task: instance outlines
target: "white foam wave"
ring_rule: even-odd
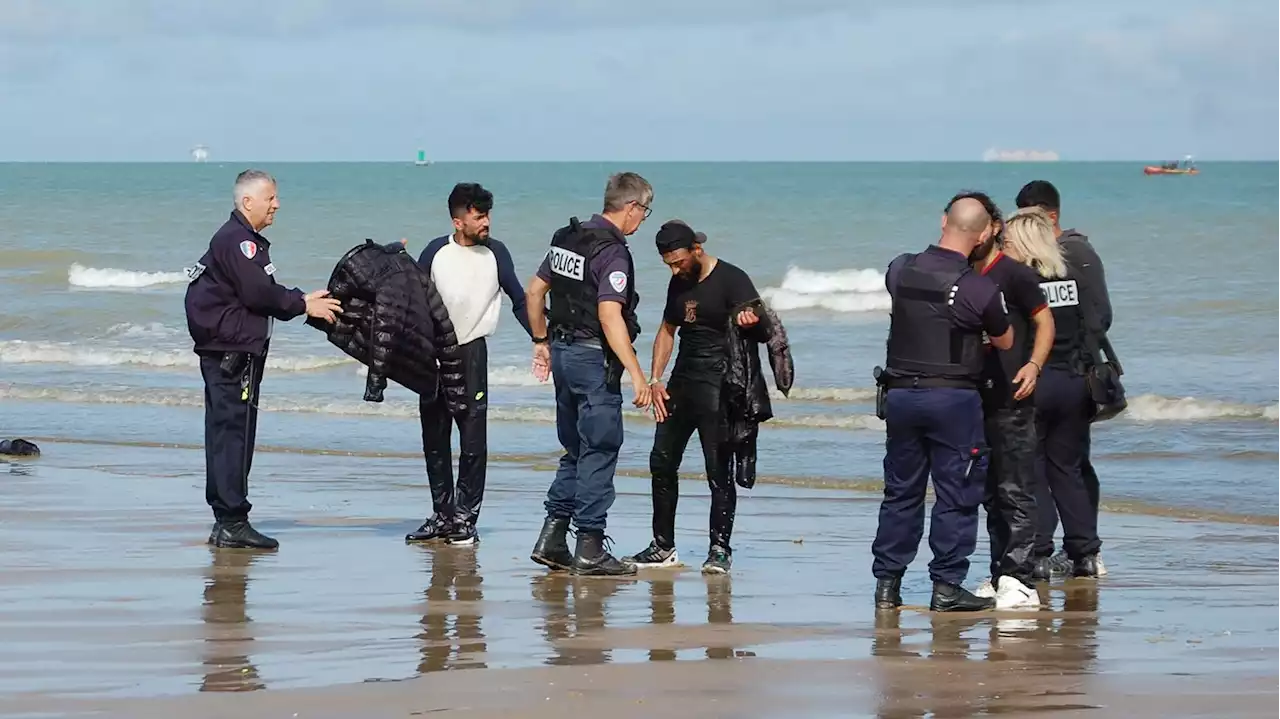
[[[539,387],[553,388],[551,380],[544,383],[539,381],[533,376],[531,367],[524,368],[512,366],[490,367],[488,375],[488,382],[490,386]],[[356,369],[357,375],[364,377],[369,373],[367,365],[359,364]]]
[[[71,286],[101,289],[113,288],[118,289],[135,289],[160,285],[185,283],[189,280],[184,272],[154,272],[138,271],[110,268],[93,268],[74,263],[68,269],[68,281]]]
[[[156,339],[177,336],[182,331],[156,322],[142,324],[126,323],[120,323],[110,326],[104,334],[108,337],[126,339]]]
[[[826,272],[808,270],[793,266],[787,270],[779,287],[767,287],[761,291],[761,296],[777,311],[805,309],[822,309],[845,313],[878,311],[890,309],[891,300],[884,288],[884,276],[881,272],[870,269],[849,269]]]
[[[66,343],[33,342],[13,340],[0,342],[0,363],[25,364],[63,364],[101,367],[130,365],[161,368],[194,368],[199,366],[198,356],[188,350],[161,349],[151,350],[135,348],[78,345]],[[342,365],[353,361],[345,357],[321,356],[268,356],[267,367],[280,371],[307,371]]]
[[[1120,416],[1138,422],[1181,421],[1197,421],[1221,419],[1242,419],[1276,421],[1280,416],[1280,408],[1277,404],[1265,405],[1242,404],[1209,399],[1199,399],[1192,397],[1172,398],[1149,394],[1130,398],[1126,411]]]

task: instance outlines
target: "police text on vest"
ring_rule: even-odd
[[[1052,308],[1075,306],[1079,304],[1077,285],[1076,280],[1067,280],[1041,283],[1040,286],[1045,295],[1048,306]]]
[[[551,247],[549,255],[550,267],[554,273],[579,281],[584,280],[584,272],[585,258],[578,254],[559,247]]]

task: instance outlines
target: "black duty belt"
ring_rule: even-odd
[[[915,389],[938,388],[978,389],[978,382],[974,380],[932,377],[893,377],[885,379],[884,386],[888,389]]]

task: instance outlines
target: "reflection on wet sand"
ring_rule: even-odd
[[[623,588],[635,585],[635,579],[577,577],[561,572],[542,574],[535,574],[531,581],[532,596],[541,606],[544,614],[541,629],[551,653],[545,660],[545,664],[557,666],[565,665],[605,664],[611,660],[611,649],[588,646],[565,641],[603,630],[606,623],[606,603]]]
[[[265,689],[257,668],[251,661],[249,649],[254,639],[247,610],[247,593],[252,565],[261,554],[247,550],[222,550],[210,549],[211,563],[205,572],[202,611],[204,634],[204,674],[199,691],[204,692],[244,692]]]
[[[706,624],[711,625],[732,625],[732,591],[731,576],[704,577],[706,596]],[[673,625],[676,620],[676,582],[674,578],[653,578],[649,583],[651,625]],[[671,661],[677,658],[677,649],[656,647],[649,650],[648,657],[650,661]],[[731,646],[716,646],[705,647],[705,656],[709,659],[733,658],[736,650]]]
[[[929,716],[957,717],[1018,711],[1044,712],[1095,708],[1083,699],[1088,693],[1083,684],[1094,671],[1097,658],[1098,584],[1092,581],[1072,581],[1051,588],[1042,584],[1038,589],[1048,609],[1040,611],[952,615],[942,614],[913,615],[892,611],[877,612],[871,654],[881,659],[878,668],[880,683],[878,717],[892,719]],[[1062,611],[1053,611],[1051,592],[1065,594]],[[927,643],[912,640],[918,635],[927,636]],[[928,624],[914,621],[928,615]]]
[[[441,546],[425,548],[424,553],[429,560],[429,585],[423,594],[427,607],[421,619],[423,630],[417,637],[422,643],[419,673],[468,668],[486,668],[484,657],[487,649],[481,623],[482,584],[483,580],[479,573],[476,552],[471,548]]]

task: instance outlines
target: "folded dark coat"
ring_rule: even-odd
[[[794,383],[794,366],[784,326],[776,313],[761,302],[751,303],[758,314],[764,313],[760,323],[749,329],[738,328],[735,319],[736,311],[730,315],[727,339],[728,361],[721,392],[721,404],[725,411],[727,426],[727,441],[730,453],[730,475],[737,484],[750,489],[756,480],[756,443],[759,424],[773,418],[769,391],[763,376],[758,348],[762,340],[766,344],[775,385],[785,398]]]
[[[427,274],[405,250],[402,242],[380,245],[368,240],[347,252],[335,266],[327,287],[330,295],[341,303],[343,310],[333,325],[311,317],[306,324],[324,332],[329,342],[368,367],[364,400],[381,403],[389,379],[430,400],[442,389],[450,411],[465,411],[468,402],[456,334],[442,299]]]

